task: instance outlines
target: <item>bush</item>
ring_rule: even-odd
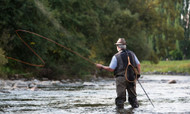
[[[0,47],[0,66],[1,66],[7,63],[8,62],[6,58],[5,57],[4,52]]]
[[[183,58],[183,53],[179,50],[172,50],[174,51],[170,51],[169,55],[170,53],[170,58],[173,60],[182,60]]]
[[[2,65],[6,64],[8,62],[6,58],[5,57],[4,52],[0,47],[0,77],[2,78],[6,78],[6,76],[4,72],[2,70]]]
[[[159,59],[157,55],[156,55],[154,51],[151,51],[151,54],[149,56],[149,61],[150,59],[151,63],[158,64],[159,63]]]

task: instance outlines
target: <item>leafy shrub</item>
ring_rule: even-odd
[[[4,52],[0,47],[0,66],[1,66],[7,63],[8,62],[6,58],[5,57]]]
[[[6,78],[6,76],[4,72],[2,70],[2,65],[6,64],[8,62],[6,58],[5,57],[4,52],[0,47],[0,77],[2,78]]]
[[[174,60],[182,60],[183,58],[183,53],[179,50],[171,50],[173,51],[169,51],[171,52],[169,53],[171,57],[170,58]]]
[[[150,59],[151,63],[158,64],[159,63],[159,59],[157,55],[156,55],[154,51],[153,50],[149,56],[149,61]]]

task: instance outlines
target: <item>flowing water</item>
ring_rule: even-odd
[[[125,110],[115,110],[115,99],[116,95],[115,88],[115,83],[114,79],[103,79],[98,81],[86,82],[80,82],[68,83],[66,82],[62,83],[58,81],[40,81],[36,80],[32,81],[18,81],[15,83],[19,84],[15,87],[11,85],[16,81],[0,81],[1,88],[0,97],[0,113],[10,114],[13,113],[23,114],[21,113],[44,114],[117,114],[146,113],[146,114],[159,113],[177,114],[179,113],[186,114],[190,113],[190,76],[175,76],[148,75],[141,77],[140,81],[153,103],[155,107],[154,109],[144,92],[139,84],[137,84],[137,89],[138,99],[140,107],[133,110],[127,101],[125,104]],[[37,88],[33,89],[25,88],[25,84],[29,83],[35,83]],[[173,84],[168,83],[169,80],[176,80],[177,83]]]

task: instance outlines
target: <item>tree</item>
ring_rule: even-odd
[[[180,25],[180,14],[179,10],[181,7],[182,2],[179,0],[172,1],[172,0],[165,1],[165,0],[118,0],[84,0],[80,1],[76,0],[63,0],[65,1],[57,0],[26,0],[28,1],[20,0],[8,0],[4,1],[0,1],[0,7],[1,11],[0,16],[0,44],[2,49],[5,50],[5,55],[9,56],[32,63],[41,64],[41,62],[23,43],[16,35],[15,30],[20,29],[28,30],[49,38],[65,46],[73,51],[78,53],[82,56],[95,62],[109,63],[112,56],[117,52],[114,44],[120,36],[126,38],[128,49],[133,50],[141,61],[147,59],[157,62],[159,59],[163,59],[172,55],[178,55],[178,51],[173,51],[171,50],[176,49],[177,41],[183,38],[183,29]],[[93,65],[87,61],[77,56],[72,52],[57,45],[40,38],[40,37],[24,32],[19,32],[19,34],[30,47],[35,50],[37,54],[41,56],[46,63],[44,69],[51,69],[54,73],[49,76],[51,78],[52,75],[59,74],[58,78],[63,75],[72,76],[79,76],[88,74],[93,72]],[[42,71],[38,68],[29,66],[10,60],[7,66],[16,69],[21,69],[27,72],[33,70]]]
[[[183,0],[182,9],[181,7],[182,11],[181,9],[182,18],[181,23],[184,29],[184,39],[180,41],[180,48],[182,51],[184,55],[185,60],[186,59],[190,59],[190,50],[189,52],[190,48],[190,20],[189,22],[190,14],[190,9],[189,11],[190,6],[188,5],[190,5],[190,1],[188,0]]]
[[[179,40],[183,39],[184,35],[183,34],[184,31],[181,25],[180,24],[180,10],[179,10],[182,3],[180,0],[174,0],[176,1],[170,0],[165,1],[163,0],[156,0],[155,2],[154,0],[154,5],[159,17],[155,33],[150,36],[152,37],[148,37],[153,40],[151,40],[153,48],[155,52],[158,56],[159,58],[164,59],[169,57],[169,52],[175,49],[176,49],[176,42]]]

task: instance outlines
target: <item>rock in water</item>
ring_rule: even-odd
[[[6,90],[0,90],[1,93],[12,93]]]
[[[168,82],[169,84],[173,84],[177,83],[176,80],[169,80]]]
[[[90,82],[85,82],[84,81],[83,86],[95,86],[95,84]]]

